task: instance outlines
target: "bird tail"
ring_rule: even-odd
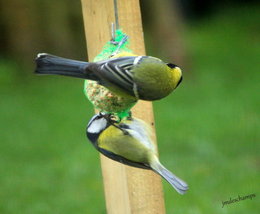
[[[179,193],[181,194],[185,194],[188,189],[188,185],[182,180],[168,170],[162,165],[156,157],[157,160],[153,161],[151,168],[157,173],[163,177],[167,182],[171,184],[174,189]]]
[[[88,70],[87,71],[87,67],[91,63],[74,60],[64,58],[44,53],[42,53],[37,55],[36,62],[36,68],[35,73],[40,74],[44,74],[61,75],[74,77],[93,80],[97,80],[97,79],[94,74],[95,73]]]

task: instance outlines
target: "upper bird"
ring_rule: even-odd
[[[97,81],[99,84],[104,86],[113,92],[122,96],[128,96],[150,101],[162,99],[171,93],[182,81],[182,73],[180,68],[174,64],[170,63],[166,63],[157,58],[149,56],[138,56],[131,54],[129,57],[129,53],[125,54],[123,52],[108,59],[96,62],[86,62],[68,59],[44,53],[38,54],[36,60],[37,67],[35,72],[39,74],[52,74],[68,76],[91,80]]]
[[[152,140],[152,132],[147,124],[143,121],[139,119],[130,117],[122,119],[119,123],[113,119],[111,115],[101,113],[94,115],[88,124],[87,129],[87,137],[98,151],[109,158],[124,164],[140,168],[152,170],[160,175],[165,179],[175,188],[178,193],[183,194],[188,190],[188,185],[182,180],[176,176],[164,167],[159,161],[156,149]]]

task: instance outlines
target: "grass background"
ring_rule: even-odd
[[[167,167],[189,183],[191,190],[184,196],[180,196],[163,180],[167,213],[188,213],[196,214],[205,213],[256,214],[260,213],[259,202],[259,120],[260,42],[260,30],[258,20],[260,11],[258,7],[246,7],[223,11],[203,22],[193,23],[186,27],[185,40],[189,56],[187,66],[183,66],[184,80],[181,86],[169,97],[154,104],[158,142],[161,160]],[[0,59],[0,118],[0,214],[23,213],[106,213],[100,167],[98,154],[85,138],[85,127],[93,112],[92,107],[85,98],[82,91],[83,81],[75,79],[56,77],[39,77],[32,74],[24,76],[16,62]],[[255,193],[255,198],[228,205],[222,208],[222,201]]]

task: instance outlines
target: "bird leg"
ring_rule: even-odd
[[[102,115],[109,123],[111,125],[122,131],[124,135],[129,135],[129,132],[122,128],[121,128],[119,125],[115,124],[119,122],[115,119],[115,115],[109,114],[105,114],[103,115],[102,113]]]
[[[109,56],[112,57],[116,55],[116,53],[117,55],[119,51],[122,46],[127,42],[128,38],[128,37],[126,34],[122,39],[121,41],[117,42],[113,40],[111,40],[111,43],[117,46],[116,50]]]
[[[127,120],[133,120],[132,116],[132,112],[130,111],[127,113],[129,114],[127,118]]]
[[[125,44],[128,39],[128,37],[129,36],[125,35],[124,36],[119,42],[117,41],[116,40],[115,26],[113,22],[111,25],[111,38],[110,43],[118,47],[116,49],[110,56],[110,57],[115,56],[119,51],[121,47]]]

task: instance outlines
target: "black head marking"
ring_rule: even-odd
[[[167,66],[171,68],[173,68],[178,67],[178,66],[172,63],[167,63]]]
[[[182,82],[183,78],[183,76],[181,76],[181,77],[175,88],[177,88],[180,83]]]

